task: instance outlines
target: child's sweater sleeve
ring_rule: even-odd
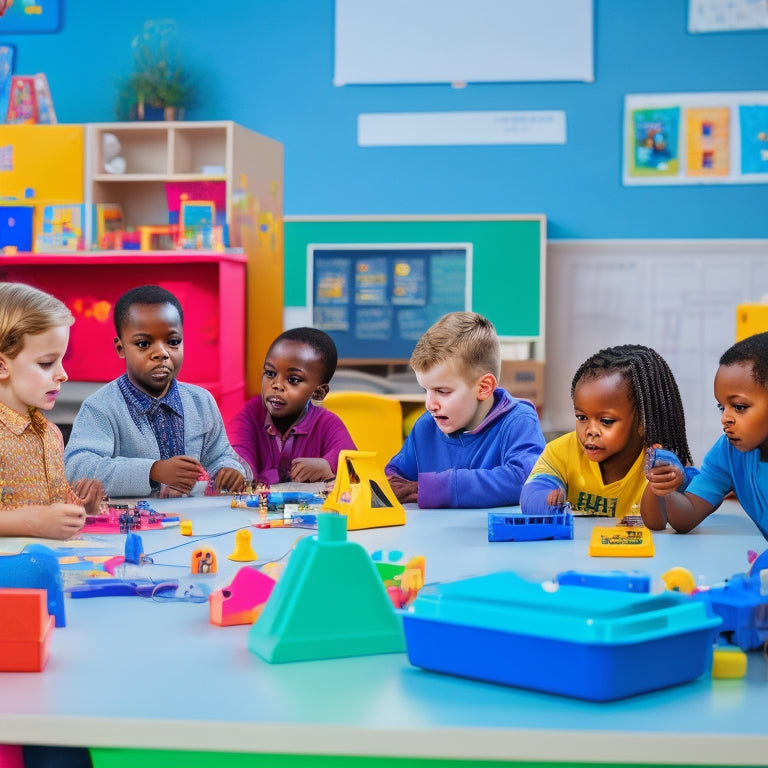
[[[437,472],[423,472],[418,474],[418,505],[423,508],[485,508],[518,505],[522,487],[545,445],[538,418],[532,407],[519,403],[500,425],[502,449],[501,462],[496,466],[485,468],[454,468]]]
[[[73,424],[73,428],[65,450],[65,465],[68,481],[72,483],[81,478],[96,478],[102,482],[106,494],[113,497],[130,496],[149,496],[152,490],[149,475],[152,466],[159,458],[159,453],[153,456],[149,443],[140,458],[136,440],[121,434],[119,417],[114,409],[108,409],[88,398],[82,404]],[[132,450],[128,451],[122,442],[132,442]],[[130,421],[128,414],[123,412],[123,418]],[[120,453],[131,455],[135,458],[128,458]],[[151,438],[157,448],[154,436],[150,433]],[[136,437],[141,437],[136,429]]]

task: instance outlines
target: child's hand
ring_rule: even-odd
[[[655,496],[664,496],[677,490],[684,483],[685,475],[682,465],[674,454],[668,451],[664,451],[663,458],[655,461],[646,471],[646,478],[648,482],[648,487]],[[655,445],[651,449],[661,448],[661,446]]]
[[[214,489],[215,493],[241,493],[245,487],[245,479],[242,473],[236,469],[226,467],[219,470],[215,476]]]
[[[91,478],[81,478],[71,486],[72,490],[84,506],[87,515],[97,515],[104,495],[103,484],[99,480]]]
[[[192,457],[180,455],[163,460],[156,461],[152,466],[149,474],[150,480],[160,483],[184,494],[189,494],[194,487],[203,469],[198,460]]]
[[[298,458],[293,460],[291,467],[291,480],[295,482],[302,482],[307,483],[324,481],[333,478],[334,475],[327,460],[320,458]]]
[[[564,489],[559,488],[557,489],[553,489],[547,494],[546,499],[546,504],[549,506],[558,506],[563,505],[566,501],[566,495]]]
[[[51,505],[35,507],[35,512],[33,526],[37,537],[63,540],[72,537],[81,529],[85,522],[86,512],[83,506],[65,503],[55,503]]]

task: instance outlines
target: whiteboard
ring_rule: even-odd
[[[454,83],[524,81],[593,81],[593,0],[335,0],[335,84]]]

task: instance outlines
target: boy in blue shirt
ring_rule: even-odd
[[[385,471],[396,497],[403,503],[416,501],[421,508],[485,508],[518,504],[521,489],[545,443],[535,409],[531,403],[514,398],[497,384],[500,371],[500,345],[494,326],[487,318],[472,312],[454,312],[446,315],[425,332],[414,348],[410,361],[419,383],[426,391],[426,413],[417,420],[402,449],[386,466]]]
[[[126,373],[98,390],[84,401],[75,419],[65,454],[66,473],[71,483],[82,476],[100,479],[108,496],[175,496],[189,494],[205,470],[214,481],[215,491],[241,492],[245,486],[243,469],[227,438],[219,410],[211,394],[203,388],[175,380],[183,362],[183,312],[177,297],[159,286],[149,285],[135,288],[122,295],[114,306],[115,337],[114,344],[118,356],[126,361]]]
[[[679,533],[689,532],[715,511],[726,496],[733,491],[747,514],[755,523],[764,537],[768,540],[768,333],[760,333],[739,341],[722,354],[714,381],[714,393],[721,415],[721,424],[724,432],[705,456],[699,474],[691,480],[684,492],[668,489],[674,469],[666,466],[653,467],[647,474],[648,483],[641,502],[641,512],[645,525],[652,530],[663,530],[668,523]]]

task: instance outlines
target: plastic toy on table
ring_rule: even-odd
[[[404,525],[406,521],[405,509],[395,496],[375,452],[345,450],[340,452],[338,460],[338,470],[335,484],[323,506],[324,511],[331,510],[347,516],[347,530],[357,530],[388,526]]]
[[[521,512],[503,513],[488,512],[488,541],[534,541],[558,539],[574,539],[572,511],[568,502],[564,504],[551,506],[551,514],[526,514]]]
[[[722,620],[709,614],[706,606],[679,593],[637,594],[578,586],[561,586],[551,593],[509,571],[423,588],[403,619],[410,663],[423,669],[595,701],[610,701],[691,681],[708,671],[712,656],[713,635]]]
[[[414,556],[405,561],[401,551],[393,551],[377,550],[370,555],[382,579],[388,595],[395,608],[400,609],[404,608],[411,604],[424,584],[426,577],[426,564],[424,556]]]
[[[254,623],[262,611],[276,583],[274,579],[253,567],[245,566],[238,571],[233,580],[228,586],[211,593],[209,600],[210,623],[220,626],[228,626]]]
[[[599,572],[583,572],[571,570],[558,573],[555,579],[558,585],[582,586],[609,590],[642,593],[650,593],[651,580],[649,575],[636,571],[623,571],[615,570]]]
[[[0,671],[38,672],[43,670],[49,658],[50,643],[55,623],[55,617],[48,614],[45,589],[0,588]]]
[[[722,625],[719,631],[721,636],[744,651],[761,648],[768,640],[768,549],[753,563],[749,573],[735,574],[722,585],[700,588],[694,592],[694,597],[707,603],[715,614],[722,618]]]
[[[248,648],[269,663],[313,660],[385,653],[403,652],[405,646],[401,621],[388,598],[381,578],[368,554],[360,544],[346,540],[346,515],[322,514],[318,516],[318,535],[302,537],[297,543],[281,577],[275,586],[261,614],[249,632]]]
[[[650,530],[644,526],[632,526],[622,525],[620,520],[615,526],[597,526],[592,529],[588,552],[590,556],[601,557],[651,557],[655,554],[655,550]]]
[[[57,628],[66,626],[63,587],[63,580],[58,556],[52,549],[40,544],[29,544],[20,554],[0,556],[0,587],[45,589],[47,593],[47,612],[54,616]]]
[[[115,534],[136,531],[157,530],[179,525],[179,515],[157,512],[147,501],[141,500],[136,505],[116,504],[107,501],[96,515],[88,515],[81,533]]]

